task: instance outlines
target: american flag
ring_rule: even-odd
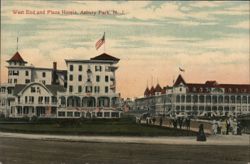
[[[103,37],[99,40],[97,41],[95,45],[97,51],[105,42],[105,31]]]

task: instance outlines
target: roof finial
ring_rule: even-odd
[[[16,50],[18,51],[18,36],[17,39],[17,46]]]
[[[151,74],[151,86],[153,86],[153,76]]]

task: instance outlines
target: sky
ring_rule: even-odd
[[[92,1],[34,1],[30,0],[16,1],[3,0],[1,6],[1,82],[7,82],[6,60],[10,59],[16,51],[16,38],[19,37],[18,50],[22,57],[30,64],[40,67],[52,67],[52,62],[56,60],[59,69],[66,69],[65,59],[88,59],[104,52],[104,46],[96,51],[95,44],[102,36],[104,32],[106,37],[105,52],[122,60],[118,64],[119,68],[116,73],[117,79],[117,89],[124,98],[128,97],[133,98],[142,96],[146,87],[154,86],[158,83],[162,86],[172,85],[174,80],[181,73],[186,82],[203,83],[208,80],[215,80],[219,83],[227,83],[246,84],[250,83],[249,76],[250,49],[249,45],[250,21],[250,2],[212,1],[198,1],[194,2],[178,1],[169,2],[157,1],[122,1],[114,2],[108,1],[102,2]],[[13,14],[16,10],[25,12],[22,14]],[[179,66],[186,71],[179,72]],[[69,11],[63,15],[62,10]],[[109,11],[108,15],[103,13]],[[78,14],[69,14],[74,12]]]

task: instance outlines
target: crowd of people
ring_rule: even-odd
[[[188,117],[173,117],[175,118],[171,118],[169,122],[170,122],[170,127],[172,127],[176,129],[179,127],[179,129],[181,129],[185,127],[187,130],[190,130],[191,119]]]
[[[222,134],[226,135],[230,134],[237,135],[241,135],[241,128],[242,130],[240,122],[235,119],[232,119],[231,117],[223,120],[213,120],[212,125],[212,131],[214,135],[218,134]]]
[[[234,118],[234,119],[230,117],[228,118],[222,120],[222,119],[213,120],[212,123],[212,134],[215,135],[220,134],[227,135],[231,134],[236,135],[241,135],[242,131],[242,128],[240,122],[235,119],[237,118]],[[177,129],[177,128],[182,129],[190,130],[191,124],[191,118],[189,117],[173,117],[168,119],[167,118],[169,127]],[[156,125],[156,121],[157,119],[157,125],[162,126],[163,126],[163,118],[161,117],[157,118],[149,115],[144,115],[141,117],[139,117],[135,120],[137,120],[137,123],[141,123],[141,120],[145,120],[146,121],[145,123],[147,124]],[[167,122],[165,122],[166,120],[164,119],[164,125],[167,125]]]

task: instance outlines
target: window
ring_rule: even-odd
[[[97,112],[97,117],[102,117],[103,113],[101,112]]]
[[[70,65],[70,71],[73,71],[73,65]]]
[[[79,65],[79,71],[82,71],[82,67],[83,66]]]
[[[73,75],[69,75],[69,80],[72,81],[73,81]]]
[[[29,103],[33,103],[34,101],[34,97],[33,96],[29,96]]]
[[[107,76],[105,76],[105,82],[108,82],[109,81],[109,77]]]
[[[73,112],[67,112],[67,116],[69,117],[73,117]]]
[[[18,70],[14,70],[13,73],[13,75],[19,75],[19,71]]]
[[[102,70],[102,66],[95,66],[95,70],[96,72],[99,71],[101,72]]]
[[[106,66],[105,69],[106,72],[110,72],[111,70],[109,66]]]
[[[179,92],[182,92],[182,88],[178,89],[181,91]]]
[[[82,87],[80,86],[78,86],[78,92],[81,93],[82,91]]]
[[[31,80],[27,79],[25,81],[26,85],[28,83],[30,83],[30,81]]]
[[[17,79],[14,79],[14,83],[16,84],[17,83]]]
[[[25,71],[25,75],[28,76],[29,74],[29,72],[27,71]]]
[[[85,92],[88,93],[92,93],[92,86],[86,86],[85,88]]]
[[[82,75],[78,75],[78,81],[82,81]]]
[[[73,92],[73,86],[69,86],[69,92]]]
[[[117,112],[113,112],[112,111],[111,116],[114,117],[118,118],[119,117],[119,113]]]
[[[43,72],[42,75],[42,77],[46,77],[46,72]]]
[[[41,93],[40,87],[37,87],[37,93]]]
[[[96,77],[96,82],[100,82],[100,76],[98,74]]]
[[[65,112],[58,112],[58,116],[61,117],[65,117]]]
[[[27,103],[28,99],[26,95],[25,98],[25,103]]]
[[[110,112],[104,112],[104,117],[110,117]]]
[[[46,96],[45,99],[45,104],[49,104],[49,97]]]
[[[80,112],[74,112],[75,117],[80,117]]]
[[[10,69],[8,72],[8,75],[12,75],[12,71]]]
[[[99,93],[100,91],[100,87],[99,86],[95,86],[94,91],[95,93]]]
[[[36,92],[36,88],[35,87],[31,87],[31,93],[32,93]]]
[[[43,103],[43,98],[44,97],[40,96],[38,98],[38,103],[41,104]]]
[[[20,103],[20,96],[18,96],[18,103]]]
[[[109,89],[107,85],[105,88],[105,93],[108,93]]]

